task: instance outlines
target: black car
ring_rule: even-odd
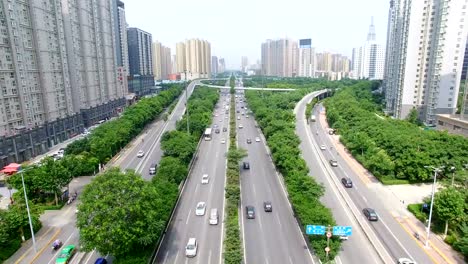
[[[364,208],[363,211],[364,214],[369,221],[378,221],[378,217],[374,209],[368,208]]]
[[[246,206],[246,213],[247,219],[255,219],[255,210],[254,206]]]
[[[250,138],[247,138],[247,144],[251,144],[252,142]]]
[[[220,129],[218,127],[215,131],[215,133],[218,133],[216,134],[220,133]]]
[[[352,188],[353,184],[351,179],[347,177],[343,178],[342,177],[341,181],[343,185],[347,188]]]
[[[264,209],[264,211],[267,212],[272,212],[272,205],[270,201],[266,201],[263,203]]]
[[[250,165],[249,162],[243,162],[243,168],[247,170],[250,169]]]
[[[223,127],[223,132],[227,132],[227,128],[225,127]]]

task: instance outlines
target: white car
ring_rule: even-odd
[[[260,137],[256,137],[255,140],[256,142],[260,142]]]
[[[240,120],[241,119],[239,115],[237,118],[237,120]]]
[[[249,115],[246,115],[246,118],[249,118]]]
[[[223,137],[221,140],[221,144],[225,144],[226,142],[226,141]]]
[[[325,145],[321,145],[320,148],[322,150],[326,150],[326,146]]]
[[[204,174],[203,176],[202,174],[202,178],[201,183],[204,184],[208,184],[209,183],[209,179],[208,174]]]
[[[241,124],[239,124],[238,128],[241,129],[243,128],[243,125]]]
[[[195,212],[197,216],[203,216],[205,214],[206,206],[205,202],[199,202],[196,207],[196,212]]]
[[[187,257],[195,257],[197,254],[197,250],[198,246],[196,238],[189,238],[188,242],[185,249],[185,253]]]
[[[400,264],[416,264],[416,262],[410,259],[406,258],[399,258],[397,263]]]
[[[145,154],[143,150],[141,150],[137,153],[137,157],[139,158],[142,158]]]

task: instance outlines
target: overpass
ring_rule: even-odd
[[[234,89],[239,90],[253,90],[272,91],[282,91],[286,92],[289,91],[293,91],[297,89],[279,88],[269,88],[251,87],[234,87]],[[218,86],[214,85],[200,84],[201,85],[213,88],[222,89],[229,89],[232,87],[226,86]]]

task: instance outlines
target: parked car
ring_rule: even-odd
[[[247,170],[250,169],[250,165],[249,162],[243,162],[243,168]]]
[[[247,206],[246,207],[246,211],[247,219],[255,219],[255,210],[254,206],[249,205]]]
[[[364,208],[363,211],[364,214],[369,221],[378,221],[378,217],[374,209],[370,208]]]
[[[262,204],[264,205],[264,211],[267,212],[272,212],[272,205],[270,201],[266,201]]]
[[[332,160],[329,160],[330,165],[333,167],[337,167],[338,166],[338,162],[336,160],[330,159]]]
[[[348,177],[345,177],[341,179],[342,184],[347,188],[352,188],[353,186],[352,180]]]

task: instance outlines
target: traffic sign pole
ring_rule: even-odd
[[[326,259],[328,263],[329,259],[329,253],[330,249],[329,244],[330,238],[332,234],[331,231],[332,231],[332,227],[329,225],[328,224],[327,231],[327,247],[325,248],[326,254]]]

